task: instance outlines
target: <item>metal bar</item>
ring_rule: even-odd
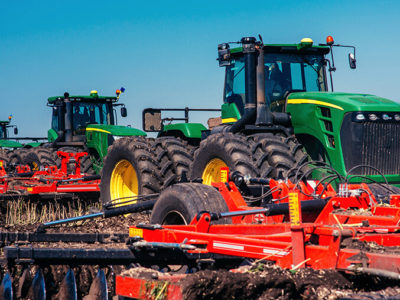
[[[265,213],[265,214],[269,212],[269,210],[268,208],[265,208],[261,209],[247,210],[241,211],[237,211],[221,213],[218,215],[223,218],[239,216],[250,215],[254,214]]]
[[[71,218],[58,220],[45,223],[42,226],[41,224],[41,228],[45,228],[50,227],[55,225],[59,225],[82,220],[86,220],[95,218],[102,217],[104,213],[102,212],[98,212],[100,213],[96,213],[88,215],[79,216]]]
[[[277,204],[267,204],[266,207],[261,209],[247,210],[228,212],[221,213],[217,214],[211,214],[213,219],[232,217],[256,214],[260,213],[269,216],[283,214],[289,214],[289,203],[279,203]],[[301,201],[301,211],[303,212],[308,211],[321,210],[326,204],[325,200],[308,200],[304,201]]]
[[[81,264],[107,266],[108,265],[129,265],[130,263],[137,262],[135,255],[128,249],[102,248],[97,249],[83,248],[42,248],[20,247],[4,247],[4,255],[10,264],[29,262],[33,262],[39,265],[77,265]]]
[[[62,180],[52,179],[59,182],[66,182],[83,181],[89,181],[102,179],[100,175],[89,175],[87,176],[86,176],[78,178],[64,179]]]
[[[56,225],[64,224],[78,221],[82,220],[86,220],[90,219],[103,217],[104,218],[109,218],[115,216],[138,212],[150,209],[154,206],[156,200],[150,200],[139,203],[118,207],[100,212],[92,214],[74,217],[73,218],[63,219],[45,223],[39,226],[38,231],[43,230],[46,228]]]
[[[0,232],[0,241],[5,243],[26,242],[72,242],[95,243],[108,243],[112,242],[117,243],[124,243],[128,237],[128,234],[117,233],[113,234],[107,233],[60,233],[22,232]]]
[[[151,108],[155,110],[168,111],[186,111],[186,108]],[[221,111],[221,109],[195,109],[189,108],[188,111]]]

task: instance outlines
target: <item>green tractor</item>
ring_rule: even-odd
[[[121,117],[127,117],[127,111],[125,105],[118,102],[120,94],[124,92],[124,87],[116,91],[116,96],[99,96],[97,91],[92,90],[89,96],[71,96],[67,92],[62,96],[57,96],[48,98],[48,104],[52,109],[52,114],[51,129],[48,130],[48,142],[40,147],[33,150],[25,157],[25,163],[37,162],[38,165],[55,164],[53,163],[61,164],[56,154],[57,151],[74,152],[86,151],[90,155],[81,160],[82,173],[99,173],[103,165],[103,159],[107,153],[108,147],[117,139],[128,136],[132,137],[143,137],[147,134],[140,130],[134,128],[117,125],[117,116],[115,108],[121,105]]]
[[[8,130],[10,128],[14,128],[14,135],[18,135],[18,130],[16,126],[17,125],[10,125],[10,124],[12,117],[10,114],[7,121],[0,121],[0,146],[2,149],[5,148],[13,149],[14,148],[20,148],[24,146],[20,143],[9,139],[9,135]]]
[[[120,94],[124,92],[124,87],[116,91],[116,96],[99,96],[97,91],[91,91],[90,95],[86,96],[70,96],[67,92],[62,96],[49,97],[47,105],[52,108],[52,114],[51,127],[48,131],[48,142],[40,144],[40,147],[32,147],[21,159],[22,163],[29,165],[35,170],[42,166],[53,165],[60,165],[61,161],[57,155],[57,151],[72,152],[80,152],[85,151],[90,154],[81,160],[81,169],[83,173],[100,173],[102,166],[104,157],[107,153],[108,147],[116,140],[122,137],[130,136],[139,137],[145,137],[146,133],[138,129],[122,126],[117,126],[117,115],[114,107],[121,106],[121,116],[126,118],[127,112],[124,104],[118,102]]]
[[[201,125],[188,123],[187,110],[182,124],[163,124],[178,119],[162,118],[160,109],[146,109],[143,114],[143,127],[145,131],[158,131],[158,138],[149,142],[164,187],[184,179],[183,173],[187,171],[191,180],[201,179],[204,184],[220,181],[220,168],[225,167],[251,177],[290,179],[295,182],[308,178],[311,173],[313,178],[333,181],[339,177],[345,177],[352,182],[366,180],[379,183],[370,187],[377,193],[386,191],[384,184],[400,185],[400,146],[397,135],[400,130],[400,105],[393,101],[371,95],[333,92],[332,72],[336,71],[332,49],[336,47],[348,47],[352,49],[349,58],[350,69],[356,69],[355,47],[334,44],[333,37],[328,37],[326,44],[314,45],[311,39],[304,39],[298,44],[266,44],[251,37],[241,39],[239,47],[232,48],[226,43],[218,46],[218,58],[220,66],[225,68],[224,95],[220,118],[209,119],[210,130]],[[135,189],[139,184],[143,171],[131,160],[120,154],[115,154],[115,159],[104,162],[108,171],[102,177],[102,199],[109,201],[119,197],[132,197],[138,194],[150,194],[150,190]],[[113,144],[113,153],[128,153],[127,144],[121,140],[125,145]],[[125,172],[120,161],[128,162],[131,172]],[[120,174],[117,181],[114,174]]]
[[[190,173],[190,178],[202,178],[205,185],[219,180],[219,168],[227,166],[232,172],[238,171],[244,175],[259,176],[266,178],[301,180],[312,174],[315,179],[327,178],[332,181],[341,176],[352,182],[366,181],[375,183],[374,190],[380,192],[386,188],[382,184],[400,185],[400,105],[393,101],[372,95],[333,92],[332,72],[336,70],[332,51],[334,47],[348,47],[352,49],[349,55],[349,63],[351,70],[356,68],[355,47],[334,44],[333,38],[328,36],[326,44],[314,45],[311,39],[305,38],[298,44],[266,44],[251,37],[240,39],[240,47],[230,48],[230,44],[221,44],[218,48],[220,66],[225,68],[224,102],[222,106],[221,123],[209,132],[209,137],[203,140],[195,154]],[[308,164],[309,160],[319,167],[311,168]],[[330,75],[330,92],[328,83],[327,70]],[[326,57],[331,52],[331,58]]]
[[[7,121],[0,121],[0,160],[3,160],[6,164],[9,162],[10,156],[10,151],[23,147],[23,145],[18,142],[9,139],[9,135],[8,130],[11,127],[15,128],[14,129],[14,135],[18,134],[18,130],[16,126],[14,125],[10,125],[10,124],[12,117],[10,114]]]
[[[30,148],[37,147],[41,144],[40,140],[44,140],[44,138],[36,137],[10,137],[8,131],[9,128],[14,128],[14,135],[18,135],[18,128],[14,125],[9,125],[12,119],[12,115],[10,115],[7,121],[0,121],[0,159],[4,161],[7,166],[12,166],[23,163],[23,158]],[[27,143],[20,143],[20,140],[31,141]]]

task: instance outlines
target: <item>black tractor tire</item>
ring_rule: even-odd
[[[55,166],[56,162],[54,161],[51,149],[47,148],[39,147],[35,147],[37,148],[30,148],[26,155],[23,159],[22,163],[25,165],[29,165],[32,171],[37,171],[41,169],[42,168],[50,166]]]
[[[160,137],[155,140],[153,144],[153,148],[156,154],[158,163],[160,167],[161,176],[163,177],[163,189],[182,180],[184,176],[188,176],[189,169],[190,165],[193,160],[193,156],[191,155],[189,150],[181,139],[173,137]]]
[[[152,151],[148,142],[144,137],[128,137],[116,140],[108,149],[108,152],[104,159],[103,168],[101,172],[100,197],[103,204],[115,203],[127,201],[136,196],[141,195],[145,195],[159,193],[161,189],[162,179],[154,151]],[[118,201],[121,198],[125,198]]]
[[[204,184],[210,185],[213,182],[219,182],[219,172],[221,166],[227,166],[231,173],[237,171],[244,175],[248,175],[251,177],[257,177],[257,171],[252,162],[251,155],[251,150],[248,142],[244,136],[234,134],[225,132],[214,134],[201,141],[200,146],[195,152],[193,162],[190,168],[190,178],[193,180],[201,178]]]
[[[221,194],[213,187],[197,183],[178,183],[162,191],[152,211],[150,222],[151,224],[174,225],[184,225],[189,224],[192,220],[199,212],[206,211],[216,213],[227,212],[228,210],[227,204]],[[219,220],[214,222],[218,224],[226,224],[231,223],[231,218],[222,218]]]
[[[61,164],[62,160],[57,154],[58,151],[61,151],[71,153],[85,152],[83,149],[79,148],[72,147],[66,146],[67,147],[62,147],[58,149],[53,149],[53,156],[55,160],[56,164],[58,168],[61,168]],[[90,155],[86,155],[86,156],[80,158],[81,169],[81,173],[84,174],[95,174],[92,161],[91,160]],[[74,163],[70,163],[67,168],[68,172],[69,173],[74,172],[75,168],[75,164]]]
[[[283,179],[287,178],[293,181],[297,181],[300,178],[295,178],[297,168],[309,160],[308,156],[304,151],[302,145],[293,137],[287,137],[271,134],[273,133],[262,133],[260,134],[255,134],[248,137],[248,140],[251,145],[251,151],[254,165],[257,169],[259,174],[262,178]],[[300,176],[309,169],[306,165],[299,171]],[[289,175],[289,170],[292,170]]]
[[[14,165],[12,166],[24,164],[23,163],[23,161],[25,157],[30,151],[30,150],[34,148],[19,148],[13,150],[8,153],[8,158],[9,165]]]

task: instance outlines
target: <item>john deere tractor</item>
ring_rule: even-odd
[[[372,189],[382,191],[382,182],[400,186],[400,135],[400,105],[393,101],[372,95],[333,92],[332,74],[335,70],[333,50],[338,47],[350,48],[349,61],[351,70],[356,68],[355,47],[335,44],[331,36],[325,44],[314,45],[312,40],[307,38],[296,44],[266,44],[251,37],[245,37],[233,48],[227,43],[218,45],[218,58],[220,66],[225,68],[225,80],[221,117],[209,120],[210,129],[201,128],[191,140],[177,128],[192,128],[184,116],[185,125],[162,126],[163,122],[171,119],[161,117],[161,109],[146,109],[143,114],[144,130],[159,131],[158,138],[151,145],[156,153],[155,160],[159,165],[165,187],[174,182],[184,179],[182,174],[190,163],[188,179],[200,179],[206,184],[220,181],[220,167],[229,167],[230,171],[253,177],[259,176],[264,178],[287,179],[298,182],[311,176],[317,179],[333,180],[347,176],[351,182],[365,180],[380,183]],[[117,195],[127,197],[144,192],[137,188],[142,171],[133,163],[124,165],[120,161],[130,161],[124,156],[119,154],[118,158],[111,161],[106,159],[107,173],[103,173],[102,198],[109,200]],[[120,144],[112,145],[114,153],[130,153],[124,150],[128,146]],[[124,171],[124,167],[129,165],[130,173]],[[188,142],[195,147],[187,147]],[[129,175],[135,180],[129,181]],[[169,177],[176,180],[165,180]]]
[[[15,141],[9,139],[8,129],[11,127],[14,127],[14,134],[18,134],[18,128],[14,125],[10,125],[11,120],[13,116],[10,115],[7,121],[0,121],[0,160],[2,160],[7,164],[10,157],[8,153],[14,149],[21,148],[23,145]]]
[[[219,181],[219,169],[226,166],[245,175],[297,180],[304,178],[312,173],[315,178],[322,178],[334,174],[331,178],[342,176],[358,176],[351,179],[352,183],[369,177],[369,182],[389,183],[395,185],[400,185],[400,105],[393,101],[372,95],[333,92],[332,72],[336,70],[332,50],[337,47],[350,47],[349,60],[350,68],[356,69],[355,50],[354,46],[336,45],[330,35],[325,44],[313,45],[313,41],[307,37],[298,44],[266,44],[251,37],[242,38],[238,47],[231,48],[229,44],[219,44],[218,49],[218,58],[220,66],[225,68],[225,80],[221,119],[220,124],[209,132],[209,136],[203,140],[195,154],[190,173],[191,178],[202,178],[204,183],[209,184],[214,181]],[[321,168],[312,168],[306,162],[311,161]],[[297,170],[301,165],[305,167],[302,171]],[[330,75],[330,81],[326,76],[328,71]]]
[[[48,130],[48,142],[39,147],[33,149],[24,157],[24,163],[37,167],[54,164],[61,164],[56,152],[59,151],[72,152],[87,151],[90,155],[81,159],[81,170],[85,173],[100,173],[103,163],[103,159],[107,152],[108,147],[117,139],[128,136],[133,137],[145,137],[146,133],[138,129],[122,126],[117,126],[117,116],[115,108],[121,105],[121,117],[127,117],[127,111],[123,103],[118,103],[120,93],[125,90],[122,88],[116,92],[116,96],[99,96],[97,91],[93,91],[87,96],[72,96],[66,93],[62,96],[57,96],[48,98],[48,104],[52,109],[52,114],[51,129]]]
[[[37,137],[10,137],[9,134],[8,129],[13,128],[14,135],[18,135],[18,128],[14,125],[9,125],[12,119],[12,115],[10,115],[7,121],[0,121],[0,159],[4,161],[6,166],[12,167],[13,166],[22,163],[24,155],[28,152],[30,148],[37,147],[41,144],[40,140],[43,140],[43,138]],[[22,144],[18,141],[30,141]]]

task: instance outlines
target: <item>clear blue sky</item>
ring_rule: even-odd
[[[141,110],[147,107],[168,107],[219,108],[222,99],[223,71],[216,62],[218,43],[238,40],[242,37],[262,35],[265,43],[298,43],[302,37],[310,37],[317,43],[324,42],[327,35],[332,35],[337,43],[356,45],[358,70],[349,70],[347,63],[347,50],[335,51],[338,70],[334,76],[335,91],[371,93],[399,101],[400,40],[398,31],[400,27],[400,1],[357,1],[278,1],[133,1],[22,1],[2,1],[0,7],[0,86],[1,108],[0,119],[4,119],[12,112],[14,124],[18,124],[20,136],[45,136],[50,125],[50,108],[46,107],[46,97],[63,94],[66,90],[71,94],[88,94],[94,88],[102,95],[114,93],[115,89],[124,86],[126,91],[122,98],[128,109],[128,118],[120,122],[141,128]],[[202,117],[193,118],[198,122]]]

